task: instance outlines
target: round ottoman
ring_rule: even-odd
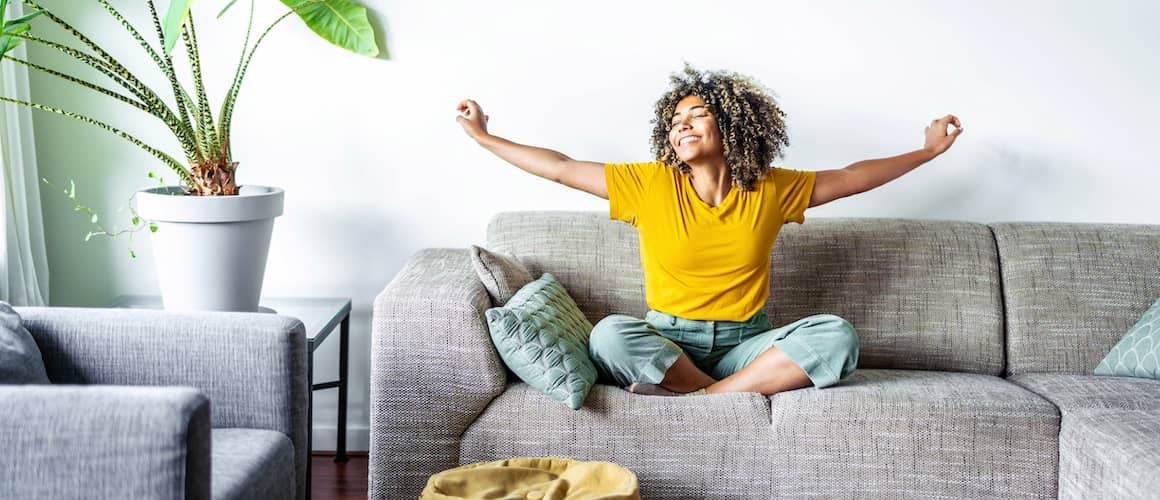
[[[500,461],[470,464],[438,473],[431,477],[420,497],[421,500],[466,499],[544,500],[583,499],[622,500],[640,500],[637,477],[626,469],[610,462],[585,462],[556,458],[514,458]]]

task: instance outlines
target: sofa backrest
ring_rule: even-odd
[[[771,257],[771,295],[765,309],[775,328],[813,314],[834,313],[853,323],[861,338],[860,367],[946,370],[999,375],[1004,367],[1003,326],[997,253],[991,231],[986,225],[962,222],[856,218],[850,219],[811,218],[803,225],[790,224],[783,228]],[[608,219],[606,212],[503,212],[493,217],[487,229],[488,247],[515,255],[537,276],[546,271],[556,275],[592,323],[614,312],[642,317],[647,312],[637,233],[630,225]]]
[[[1160,225],[1049,223],[1003,223],[992,225],[999,251],[1007,325],[1008,373],[1047,372],[1089,374],[1124,334],[1160,296]]]

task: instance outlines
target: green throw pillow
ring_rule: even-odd
[[[580,408],[596,379],[596,369],[588,354],[588,340],[593,327],[563,287],[551,273],[545,273],[542,277],[521,288],[504,306],[488,309],[486,315],[491,337],[502,359],[513,372],[529,385],[574,409]]]
[[[1095,375],[1106,375],[1148,378],[1160,380],[1160,300],[1157,300],[1139,320],[1110,351],[1095,369]]]

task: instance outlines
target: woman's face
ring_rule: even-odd
[[[720,132],[714,117],[701,97],[694,95],[690,95],[680,100],[677,105],[673,116],[671,120],[668,138],[679,159],[687,163],[723,156],[724,151]]]

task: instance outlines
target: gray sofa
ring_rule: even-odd
[[[307,447],[307,357],[303,325],[297,319],[265,314],[221,313],[182,314],[159,311],[64,308],[16,308],[42,353],[51,385],[0,386],[0,498],[267,499],[305,498]]]
[[[982,224],[947,221],[857,218],[812,220],[783,228],[772,256],[771,294],[766,311],[775,327],[817,313],[834,313],[850,321],[859,331],[861,350],[858,371],[835,387],[794,390],[767,397],[751,393],[676,398],[639,396],[611,386],[596,385],[580,411],[572,411],[508,374],[491,343],[484,317],[489,299],[464,249],[427,249],[415,254],[375,301],[371,377],[370,498],[415,498],[431,474],[463,464],[520,456],[551,456],[616,462],[637,473],[644,498],[1126,498],[1154,496],[1160,491],[1160,381],[1090,375],[1097,363],[1160,295],[1160,225],[1033,223]],[[643,315],[646,310],[636,231],[601,212],[511,212],[495,215],[487,230],[487,247],[518,256],[536,276],[547,270],[557,276],[593,323],[612,313]]]

